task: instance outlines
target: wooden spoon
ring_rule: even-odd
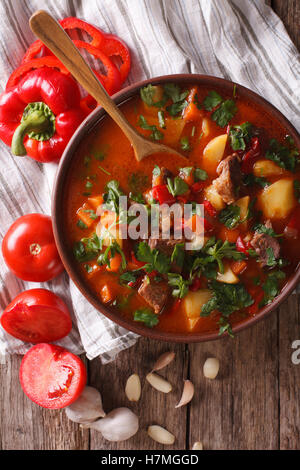
[[[82,86],[106,111],[122,130],[132,144],[136,158],[139,162],[145,157],[151,154],[163,152],[167,152],[180,157],[186,161],[186,157],[169,147],[165,145],[153,142],[140,135],[133,126],[129,123],[113,101],[109,96],[104,88],[71,40],[67,34],[55,19],[44,10],[39,10],[33,14],[29,21],[30,27],[34,33],[55,55],[59,59]]]

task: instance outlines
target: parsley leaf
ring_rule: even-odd
[[[207,303],[203,305],[200,316],[205,317],[210,315],[212,311],[217,310],[222,314],[220,321],[220,335],[225,331],[232,332],[228,318],[232,313],[247,307],[253,304],[254,300],[250,295],[242,284],[231,284],[221,283],[214,280],[210,282],[210,287],[213,292],[213,296]]]
[[[102,248],[102,241],[95,232],[90,238],[83,238],[79,241],[74,244],[73,251],[75,257],[78,262],[86,262],[94,259]]]
[[[182,298],[187,294],[189,289],[189,285],[191,284],[191,280],[185,280],[180,274],[174,273],[168,273],[168,283],[172,288],[173,286],[172,295],[177,298]]]
[[[247,121],[242,124],[231,127],[230,126],[229,136],[232,149],[236,151],[237,150],[245,150],[246,146],[246,145],[250,140],[252,135],[253,129],[253,125],[249,122]]]
[[[275,139],[270,140],[269,148],[266,153],[265,158],[269,160],[273,161],[280,167],[293,172],[295,171],[298,160],[297,158],[299,154],[298,149],[292,148],[285,146],[280,143]]]
[[[97,264],[101,265],[105,265],[106,264],[109,268],[110,266],[110,259],[114,258],[115,254],[120,254],[122,259],[121,267],[122,269],[126,269],[127,261],[124,253],[120,246],[116,240],[113,240],[111,244],[106,248],[105,252],[100,254],[97,260]]]
[[[178,176],[176,176],[173,181],[171,178],[167,178],[167,184],[169,192],[174,196],[185,194],[189,189],[189,187],[187,183],[181,178]]]
[[[139,117],[138,124],[142,129],[149,130],[151,131],[150,138],[154,140],[161,140],[163,137],[164,136],[162,132],[158,130],[156,126],[154,125],[149,125],[143,115],[140,115]]]
[[[119,182],[116,180],[111,180],[106,184],[105,189],[107,191],[103,196],[106,208],[111,211],[118,213],[120,208],[119,205],[119,198],[124,195],[123,191],[121,190],[119,186]]]
[[[136,310],[134,313],[134,321],[137,321],[142,322],[147,326],[151,328],[159,323],[158,315],[154,314],[151,308],[145,307],[146,308],[141,308]]]
[[[156,249],[152,250],[146,241],[143,241],[138,244],[136,252],[136,257],[138,260],[147,263],[142,268],[148,272],[155,271],[155,270],[162,274],[164,274],[168,272],[170,268],[170,261],[167,255],[163,253]]]
[[[208,177],[208,175],[206,171],[200,168],[195,168],[194,173],[195,181],[205,181]]]
[[[215,91],[211,90],[213,91],[210,91],[204,100],[203,103],[204,106],[207,111],[211,111],[223,101],[222,97]]]
[[[189,138],[187,137],[182,137],[180,141],[181,149],[184,151],[189,151],[191,149],[189,141]]]
[[[256,184],[263,188],[264,188],[270,185],[272,183],[269,183],[265,177],[259,177],[255,176],[251,173],[244,176],[243,183],[247,186],[251,186]]]
[[[145,102],[148,107],[153,106],[153,98],[155,93],[155,89],[153,85],[150,84],[140,89],[140,93],[141,99]]]
[[[277,237],[281,237],[283,235],[279,235],[270,227],[265,226],[267,225],[260,223],[258,223],[254,225],[253,230],[259,233],[263,233],[275,238]]]
[[[80,228],[82,229],[86,229],[88,226],[80,219],[78,220],[76,225]]]
[[[164,112],[161,110],[159,111],[158,112],[158,119],[160,128],[161,128],[165,129],[166,127]]]
[[[164,87],[164,93],[166,97],[171,99],[173,103],[166,108],[170,115],[174,117],[178,115],[188,104],[188,103],[185,98],[188,96],[189,92],[188,90],[181,92],[180,88],[178,85],[171,83],[167,83]]]
[[[219,221],[227,227],[227,228],[232,229],[238,225],[240,221],[240,207],[236,205],[230,204],[219,213]]]
[[[227,100],[223,102],[222,102],[220,106],[212,113],[211,118],[214,121],[221,127],[225,127],[232,118],[236,113],[237,112],[237,108],[236,103],[232,100]]]
[[[175,263],[178,267],[182,268],[183,266],[185,254],[185,252],[184,248],[185,244],[183,243],[177,243],[174,248],[171,257],[171,263]]]
[[[278,295],[280,291],[279,282],[284,279],[286,275],[283,271],[277,270],[279,271],[274,271],[269,274],[266,280],[262,286],[263,289],[265,294],[264,297],[263,301],[261,302],[260,307],[268,304],[272,302],[277,295]]]

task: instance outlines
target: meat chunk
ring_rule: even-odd
[[[270,254],[274,254],[275,259],[278,259],[280,255],[280,245],[278,241],[273,237],[268,234],[264,233],[260,233],[256,231],[250,243],[258,255],[263,267],[268,265],[268,260],[269,256],[268,251]],[[268,228],[272,228],[271,222],[267,221],[264,225]]]
[[[221,161],[217,168],[217,174],[220,176],[212,182],[213,185],[225,203],[230,204],[236,200],[238,196],[238,191],[241,184],[242,179],[242,175],[240,165],[240,161],[239,157],[237,153],[234,153]]]
[[[167,300],[169,293],[169,289],[168,285],[166,281],[162,281],[157,283],[153,281],[149,281],[148,276],[145,276],[140,287],[139,286],[138,292],[144,299],[153,309],[156,314],[160,312],[164,306]]]
[[[172,238],[168,239],[158,238],[159,239],[154,238],[150,238],[148,242],[149,246],[150,246],[151,250],[156,249],[163,253],[169,257],[171,257],[171,256],[176,245],[180,243],[184,243],[184,239],[176,239]],[[180,266],[174,261],[171,265],[171,271],[174,272],[180,273],[182,269],[182,266]]]
[[[159,238],[150,238],[148,241],[149,247],[150,245],[151,250],[156,249],[170,257],[171,256],[176,245],[180,243],[184,243],[184,239],[177,239],[171,238],[167,239]]]

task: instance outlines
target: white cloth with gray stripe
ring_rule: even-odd
[[[132,69],[127,83],[160,75],[178,73],[201,73],[228,78],[259,93],[281,110],[299,130],[299,56],[282,23],[272,10],[260,0],[109,0],[1,0],[0,5],[0,85],[2,91],[11,71],[18,66],[25,51],[34,38],[28,26],[28,18],[36,9],[45,8],[58,19],[68,16],[77,16],[97,25],[105,31],[115,33],[124,39],[132,50]],[[50,196],[56,165],[50,164],[42,165],[28,158],[13,158],[8,148],[1,142],[0,202],[1,237],[17,217],[32,212],[50,214]],[[51,282],[44,283],[43,287],[49,288],[64,298],[72,311],[74,327],[70,335],[58,343],[76,353],[86,352],[89,360],[100,355],[103,362],[111,361],[117,353],[135,343],[137,336],[115,325],[88,304],[65,274]],[[9,272],[1,257],[0,264],[1,287],[0,300],[2,310],[21,290],[37,287],[36,283],[22,282]],[[0,354],[24,353],[30,346],[7,335],[0,329]]]

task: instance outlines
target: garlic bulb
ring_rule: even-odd
[[[126,440],[135,435],[138,430],[139,426],[139,422],[138,418],[130,409],[123,407],[112,410],[103,418],[92,423],[81,426],[85,428],[90,428],[99,431],[106,440],[111,441],[118,442]]]
[[[76,401],[67,407],[65,409],[66,414],[69,419],[74,422],[79,423],[87,423],[92,422],[96,420],[100,417],[104,417],[105,413],[102,406],[102,400],[100,392],[96,389],[94,387],[86,386],[82,393]]]

